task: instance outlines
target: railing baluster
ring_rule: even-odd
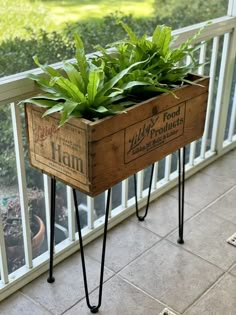
[[[20,199],[22,222],[23,236],[25,259],[25,263],[28,268],[32,268],[33,264],[32,263],[32,253],[31,238],[29,218],[28,203],[26,177],[24,161],[24,156],[22,136],[21,123],[20,111],[19,107],[15,103],[11,103],[11,109],[13,129],[15,149],[16,159],[16,163],[18,179],[19,195]]]
[[[158,173],[158,162],[156,162],[154,166],[153,178],[152,185],[152,189],[155,190],[157,189]]]
[[[94,230],[94,198],[87,196],[87,209],[88,213],[87,211],[88,224],[88,228],[92,230],[93,228]]]
[[[137,198],[140,199],[143,197],[143,191],[144,175],[144,170],[142,170],[138,172],[137,175]]]
[[[68,218],[68,234],[70,242],[75,240],[75,212],[73,199],[73,195],[72,188],[68,186],[66,186],[67,194],[67,200]]]
[[[121,198],[121,202],[122,206],[124,209],[127,208],[128,202],[128,179],[126,179],[122,181],[122,186],[121,195],[122,193]]]
[[[171,169],[172,158],[172,154],[168,155],[165,159],[165,173],[164,177],[165,181],[169,181],[170,177]]]
[[[50,202],[51,191],[50,178],[45,174],[43,175],[44,189],[45,206],[46,222],[46,226],[47,238],[48,248],[50,248],[50,219],[51,215]]]
[[[189,164],[192,165],[193,165],[193,161],[195,156],[196,145],[196,141],[195,141],[191,143],[190,146],[189,160]],[[187,55],[186,64],[190,64],[192,61],[191,57],[189,55],[188,57]],[[192,47],[192,45],[189,46]]]
[[[202,45],[200,49],[199,62],[200,66],[201,65],[198,70],[198,74],[200,75],[204,75],[205,67],[206,57],[207,47],[207,43],[202,43]]]
[[[228,141],[232,142],[233,137],[234,133],[234,131],[236,123],[236,86],[235,84],[234,95],[232,109],[230,121],[229,128],[228,137]]]
[[[202,45],[200,49],[199,62],[199,64],[203,64],[199,67],[198,72],[198,74],[201,75],[205,74],[204,73],[205,66],[204,64],[206,60],[206,51],[207,47],[206,43],[202,43]],[[190,152],[189,161],[189,165],[193,166],[194,164],[195,157],[196,153],[196,147],[197,141],[193,141],[190,145]]]
[[[218,55],[219,41],[219,37],[215,37],[213,40],[212,53],[211,57],[210,72],[209,77],[210,75],[209,93],[208,100],[206,117],[204,133],[202,138],[201,147],[201,151],[200,156],[203,160],[205,157],[207,143],[209,131],[210,123],[211,109],[214,93],[215,82],[217,61]]]
[[[211,151],[217,151],[219,154],[223,149],[226,124],[227,120],[227,116],[229,108],[229,103],[232,85],[233,73],[235,67],[236,49],[236,28],[234,25],[233,32],[224,34],[224,40],[222,56],[220,72],[219,77],[218,91],[216,101],[215,115],[214,119],[213,132],[211,147]],[[236,1],[232,1],[229,3],[228,14],[234,16],[236,15]]]
[[[236,16],[236,0],[229,0],[228,3],[228,16]]]
[[[217,138],[219,131],[219,126],[220,116],[222,109],[222,100],[224,85],[226,71],[226,67],[228,54],[230,39],[230,34],[228,33],[224,35],[224,39],[222,55],[220,70],[218,86],[217,91],[216,101],[214,118],[212,135],[211,146],[211,150],[213,153],[216,149],[216,146]]]

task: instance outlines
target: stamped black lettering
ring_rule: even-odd
[[[133,125],[125,129],[125,155],[124,157],[125,163],[129,163],[130,161],[134,160],[139,157],[148,153],[156,148],[161,146],[179,137],[183,134],[184,127],[185,107],[185,102],[173,107],[168,109],[140,122]]]

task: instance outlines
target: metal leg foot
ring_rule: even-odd
[[[55,218],[55,209],[56,191],[56,182],[55,178],[51,178],[51,207],[50,226],[50,251],[49,270],[49,275],[47,281],[48,283],[52,283],[56,280],[55,279],[53,276],[53,261],[54,243],[54,236]]]
[[[86,267],[84,253],[83,243],[81,229],[80,219],[78,206],[76,192],[74,188],[73,190],[73,194],[75,207],[76,219],[78,228],[80,247],[80,251],[81,255],[82,265],[84,284],[86,300],[87,305],[91,312],[92,313],[96,313],[98,312],[101,305],[102,300],[103,278],[104,274],[105,256],[106,246],[107,232],[109,213],[110,199],[111,193],[111,189],[108,190],[106,206],[105,218],[104,229],[103,243],[102,250],[101,267],[100,274],[99,293],[98,302],[97,306],[92,306],[90,303],[88,287],[87,278]]]
[[[177,241],[178,244],[184,244],[183,236],[181,239],[180,237]]]
[[[183,234],[184,226],[184,203],[185,183],[185,156],[186,150],[184,146],[183,149],[183,153],[181,158],[181,149],[178,150],[178,167],[179,171],[178,178],[178,201],[179,221],[179,237],[177,241],[180,244],[184,244]]]
[[[99,312],[99,308],[95,306],[92,306],[91,310],[90,308],[91,313],[98,313]]]
[[[153,178],[154,166],[155,164],[153,163],[152,165],[150,177],[149,188],[147,202],[145,212],[143,216],[140,216],[139,213],[138,205],[137,192],[137,185],[136,174],[134,174],[134,181],[135,199],[136,211],[136,215],[139,221],[144,221],[146,216],[147,216],[148,211],[149,207],[151,191],[152,180]]]

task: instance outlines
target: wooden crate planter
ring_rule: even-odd
[[[41,119],[44,109],[30,104],[25,105],[27,123],[30,161],[33,166],[69,185],[82,191],[91,196],[95,196],[124,179],[160,159],[195,140],[202,136],[204,128],[208,94],[209,77],[194,76],[194,80],[203,86],[187,85],[175,90],[176,98],[169,94],[163,94],[129,108],[126,113],[108,117],[94,122],[84,119],[73,119],[58,130],[59,114],[54,114]]]

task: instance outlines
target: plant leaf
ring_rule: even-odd
[[[138,42],[138,38],[137,37],[130,27],[122,21],[119,21],[119,24],[122,25],[122,26],[128,35],[132,43],[135,44]]]
[[[31,100],[35,99],[35,100],[39,99],[52,100],[59,101],[57,100],[62,100],[63,98],[62,99],[60,95],[51,94],[47,93],[44,94],[39,94],[30,98]]]
[[[126,83],[123,84],[123,86],[122,84],[120,88],[124,90],[127,90],[132,88],[136,86],[144,86],[149,85],[151,84],[147,82],[135,81],[130,81]]]
[[[60,126],[64,125],[69,119],[70,119],[71,115],[75,109],[79,112],[83,111],[84,110],[84,106],[83,105],[73,101],[69,101],[68,99],[63,105],[63,109],[61,111],[61,115]]]
[[[96,98],[96,102],[99,104],[101,104],[101,97],[105,95],[110,89],[114,87],[115,84],[119,81],[133,68],[137,66],[146,62],[147,62],[148,59],[143,61],[137,62],[131,65],[127,68],[118,73],[117,75],[110,80],[104,84],[104,86],[98,93]]]
[[[79,35],[75,33],[74,38],[75,36],[76,53],[76,57],[80,72],[83,79],[84,85],[86,87],[87,87],[88,81],[88,76],[89,68],[86,57],[83,43]]]
[[[52,66],[44,65],[40,64],[39,60],[37,56],[33,56],[33,59],[36,65],[42,69],[42,71],[50,76],[61,76],[61,73],[57,70],[51,67]]]
[[[98,89],[100,81],[102,77],[102,74],[101,69],[95,69],[91,71],[89,75],[89,80],[87,88],[88,97],[88,101],[91,106],[94,102]]]
[[[63,68],[68,76],[68,77],[72,83],[76,85],[79,89],[79,90],[85,94],[86,90],[85,91],[85,86],[81,73],[77,70],[73,64],[66,62],[63,63]]]
[[[24,100],[24,103],[31,103],[40,107],[53,107],[57,102],[53,100],[39,99],[35,99],[32,98]]]
[[[171,41],[172,37],[171,32],[171,28],[163,25],[159,26],[158,25],[154,31],[152,38],[152,42],[155,43],[159,51],[162,56],[165,56],[169,50],[169,48]]]
[[[86,100],[85,95],[80,91],[78,87],[67,79],[62,77],[56,77],[52,79],[52,84],[56,84],[60,87],[76,102],[85,102]]]
[[[43,117],[44,117],[53,113],[61,111],[63,109],[63,105],[62,103],[58,103],[56,104],[45,112],[42,116]]]

